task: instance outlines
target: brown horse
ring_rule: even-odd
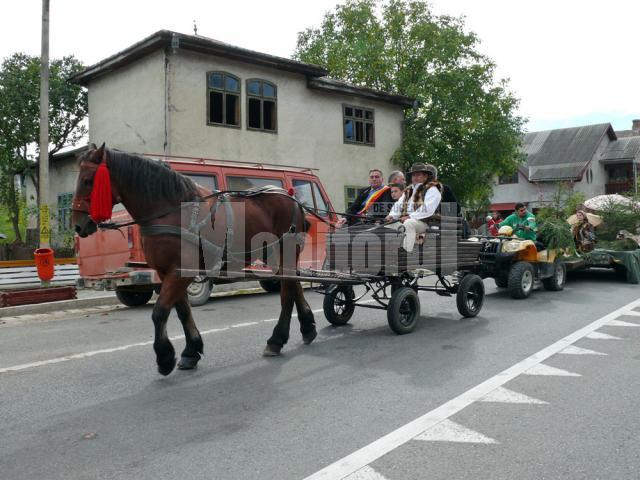
[[[310,344],[317,335],[313,314],[304,297],[300,282],[295,279],[295,272],[302,245],[300,238],[306,227],[303,210],[285,191],[232,195],[223,198],[215,196],[202,201],[207,192],[163,163],[115,150],[106,149],[104,144],[99,148],[93,145],[78,158],[79,172],[73,204],[73,222],[78,235],[85,237],[97,231],[98,226],[91,216],[91,196],[98,167],[104,163],[108,170],[107,184],[111,185],[110,206],[121,203],[141,227],[144,255],[149,266],[157,271],[162,281],[160,292],[152,313],[155,330],[154,348],[159,372],[167,376],[176,366],[175,351],[167,335],[166,325],[171,309],[175,307],[185,334],[186,344],[178,364],[179,369],[195,369],[203,351],[203,342],[195,323],[187,297],[187,288],[196,275],[204,272],[211,276],[212,264],[218,264],[215,276],[226,282],[246,279],[245,275],[238,275],[254,259],[276,251],[277,274],[281,275],[281,314],[264,351],[265,356],[278,356],[288,340],[292,310],[295,302],[304,344]],[[199,233],[185,225],[185,219],[197,217],[200,224],[208,228],[208,240],[198,241]],[[275,239],[270,242],[259,240],[256,247],[256,238]],[[216,258],[207,262],[207,252]],[[183,268],[186,262],[191,268]]]

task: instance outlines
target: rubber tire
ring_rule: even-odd
[[[193,307],[201,306],[207,303],[210,297],[212,291],[212,287],[211,282],[208,281],[200,283],[195,284],[195,283],[190,284],[187,290],[187,294],[189,302],[189,304]]]
[[[263,281],[259,281],[261,288],[270,293],[275,293],[280,292],[281,288],[281,284],[279,280],[261,280]]]
[[[145,290],[134,290],[120,289],[116,288],[116,295],[119,301],[126,306],[131,307],[136,307],[144,305],[148,303],[151,298],[153,294],[153,289]]]
[[[559,291],[563,290],[566,283],[566,267],[564,263],[557,258],[554,262],[554,273],[552,277],[543,280],[543,285],[546,290],[553,291]],[[558,268],[563,269],[563,281],[559,284],[557,280],[556,272]]]
[[[420,314],[420,301],[417,292],[413,289],[409,287],[401,287],[394,291],[387,308],[387,318],[389,326],[394,333],[401,335],[411,333],[416,327]],[[409,306],[411,316],[408,322],[402,322],[402,317],[401,308]]]
[[[464,276],[458,287],[458,290],[456,296],[456,302],[457,308],[460,314],[467,318],[476,317],[481,310],[483,305],[485,290],[483,280],[477,275],[473,274],[469,274]],[[473,308],[469,306],[468,297],[469,290],[475,290],[479,298],[476,306]]]
[[[522,261],[524,262],[517,262],[511,266],[508,278],[508,289],[512,298],[517,299],[523,299],[528,297],[531,293],[533,291],[535,279],[533,266],[530,263]],[[531,273],[531,286],[527,292],[522,287],[522,279],[526,272]]]
[[[508,278],[503,276],[499,276],[494,278],[495,283],[498,288],[508,288]]]
[[[343,326],[347,324],[353,315],[355,308],[355,301],[354,303],[355,294],[352,286],[339,285],[335,285],[328,288],[325,294],[323,302],[323,308],[325,316],[328,322],[335,326]],[[337,298],[339,294],[343,294],[345,306],[344,312],[338,313],[335,309]]]

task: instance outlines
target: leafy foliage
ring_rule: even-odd
[[[640,210],[632,201],[628,204],[622,204],[611,202],[607,202],[597,213],[603,217],[603,224],[598,228],[598,236],[603,240],[612,241],[616,240],[618,233],[623,230],[635,235],[640,224]]]
[[[432,14],[427,3],[417,0],[348,0],[345,4],[326,14],[320,28],[311,28],[299,33],[294,59],[327,67],[331,76],[357,85],[410,96],[418,100],[418,107],[405,113],[405,132],[403,146],[394,154],[393,161],[405,169],[415,162],[428,162],[438,166],[441,178],[452,187],[461,202],[480,201],[490,196],[495,174],[512,174],[521,160],[518,151],[524,120],[514,113],[519,102],[508,89],[507,80],[494,80],[495,63],[477,51],[478,39],[475,34],[465,31],[463,19]]]
[[[538,234],[548,249],[553,249],[568,250],[571,254],[575,254],[575,246],[571,229],[566,220],[555,218],[548,218],[538,227]]]
[[[19,224],[20,218],[19,204],[21,195],[15,184],[15,175],[28,175],[37,183],[36,163],[32,160],[38,155],[39,132],[40,78],[40,58],[18,52],[3,60],[0,70],[0,201],[7,206],[17,242],[21,241]],[[87,115],[87,100],[86,91],[79,86],[68,82],[68,78],[84,68],[80,61],[71,56],[50,62],[49,111],[49,158],[64,147],[74,145],[87,133],[87,128],[83,123]]]
[[[584,203],[585,197],[583,193],[572,189],[571,184],[558,181],[556,190],[553,195],[549,204],[540,209],[536,215],[538,221],[543,222],[549,219],[561,219],[565,220],[572,215],[576,213],[578,207]]]

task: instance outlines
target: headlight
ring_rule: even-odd
[[[511,241],[509,242],[505,242],[503,246],[503,250],[510,253],[519,251],[521,248],[521,242],[517,241]]]

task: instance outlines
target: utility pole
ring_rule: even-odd
[[[39,205],[40,247],[43,248],[49,247],[50,241],[50,217],[48,201],[49,197],[49,160],[48,156],[49,136],[49,125],[48,121],[49,105],[49,6],[49,0],[42,0],[42,27],[41,60],[40,105],[40,125],[39,148]]]

